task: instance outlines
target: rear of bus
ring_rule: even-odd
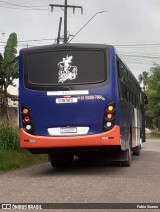
[[[19,95],[20,127],[20,147],[27,149],[33,153],[46,153],[50,154],[51,159],[57,156],[70,155],[80,154],[83,150],[89,152],[93,150],[99,151],[104,148],[120,148],[120,141],[118,89],[116,69],[116,62],[114,49],[113,46],[85,44],[69,44],[67,45],[54,45],[22,49],[20,52],[19,75]]]

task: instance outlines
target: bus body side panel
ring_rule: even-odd
[[[121,111],[120,126],[121,130],[122,148],[124,149],[128,148],[128,142],[129,136],[131,136],[132,142],[132,148],[137,146],[140,145],[140,139],[141,121],[141,114],[139,110],[134,108],[133,106],[124,100],[120,100],[121,104],[120,105]]]
[[[141,144],[142,141],[141,136],[142,118],[141,110],[134,106],[133,105],[133,104],[121,96],[123,94],[120,92],[124,92],[120,84],[120,81],[116,83],[119,84],[119,97],[116,99],[119,99],[119,105],[118,103],[119,109],[119,116],[120,124],[119,122],[120,130],[121,146],[122,150],[125,150],[129,148],[129,142],[127,142],[131,139],[132,148],[133,148]],[[126,94],[127,96],[130,88],[128,86],[127,94]],[[116,62],[117,73],[118,71],[118,67]],[[117,79],[119,79],[117,75]]]
[[[109,55],[109,76],[112,88],[111,87],[112,93],[112,97],[114,100],[116,108],[116,125],[120,126],[120,110],[121,112],[120,107],[119,95],[118,78],[116,59],[115,49],[114,48],[110,48]]]

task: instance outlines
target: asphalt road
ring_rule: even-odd
[[[72,167],[60,169],[52,168],[49,162],[47,163],[37,165],[27,168],[10,172],[0,175],[0,202],[3,203],[160,203],[160,140],[152,139],[148,139],[146,143],[143,144],[143,148],[140,156],[132,156],[132,163],[131,167],[109,166],[105,166],[102,162],[96,163],[92,162],[87,165],[75,161]],[[61,210],[53,210],[57,212]],[[64,210],[68,212],[72,210]],[[82,211],[88,211],[87,209]]]

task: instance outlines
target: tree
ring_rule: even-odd
[[[150,69],[150,75],[147,80],[147,84],[148,88],[146,91],[146,93],[148,97],[148,104],[146,109],[146,113],[147,117],[151,120],[151,127],[153,128],[157,128],[158,126],[159,119],[160,115],[160,66],[158,65],[156,65]]]
[[[4,55],[0,54],[0,106],[3,108],[7,118],[7,120],[9,120],[8,103],[8,98],[10,98],[14,99],[14,96],[8,94],[7,92],[7,88],[8,86],[13,84],[13,80],[18,78],[18,57],[16,56],[17,52],[17,37],[16,33],[11,33],[7,41],[4,52]]]
[[[143,90],[144,91],[145,91],[147,86],[147,82],[149,75],[149,73],[145,71],[143,73],[138,76],[139,83],[141,84],[142,82],[143,86],[142,88]]]

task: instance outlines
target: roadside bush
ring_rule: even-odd
[[[4,123],[0,125],[0,149],[18,149],[19,145],[19,133],[18,128],[13,128],[8,125],[10,124]]]
[[[0,124],[0,174],[10,170],[14,170],[18,168],[23,168],[36,164],[49,161],[47,155],[36,155],[32,154],[28,151],[24,149],[20,149],[19,146],[19,130],[20,129],[11,127],[9,124],[6,123]]]

